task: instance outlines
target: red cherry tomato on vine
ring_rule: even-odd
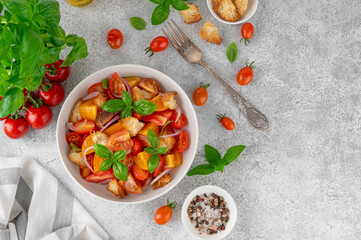
[[[170,203],[168,199],[167,201],[167,205],[161,207],[156,211],[155,216],[154,218],[156,223],[159,225],[163,225],[169,222],[172,216],[172,210],[176,207],[177,203],[176,202],[172,202]]]
[[[211,84],[206,84],[200,83],[198,88],[194,91],[193,96],[193,100],[195,105],[200,106],[204,105],[207,101],[208,99],[208,94],[207,89],[210,85]]]
[[[164,50],[168,47],[169,43],[168,39],[167,38],[163,36],[159,36],[152,40],[149,47],[144,50],[146,50],[146,54],[150,52],[151,52],[150,57],[155,53],[153,52],[159,52]]]
[[[225,116],[225,114],[221,115],[219,115],[221,114],[217,115],[217,118],[221,123],[225,129],[229,130],[233,130],[235,128],[235,124],[233,120]]]
[[[3,126],[5,134],[9,137],[15,139],[21,138],[21,137],[25,136],[28,130],[28,124],[25,119],[24,117],[21,117],[17,119],[13,119],[9,118],[4,122],[4,126]]]
[[[252,81],[253,77],[253,69],[256,67],[253,65],[254,63],[253,61],[249,66],[246,62],[246,67],[243,68],[238,72],[237,77],[237,82],[241,85],[246,85],[250,83]]]
[[[36,106],[33,104],[29,106],[25,117],[30,126],[36,129],[40,129],[44,128],[50,124],[52,117],[52,110],[47,106],[46,105]]]
[[[242,39],[246,40],[245,41],[245,45],[247,46],[250,41],[249,40],[252,36],[254,32],[254,28],[252,24],[250,23],[247,23],[243,24],[243,25],[241,29],[241,33],[243,38],[240,40],[242,43]]]
[[[70,73],[70,66],[61,67],[64,61],[62,60],[58,60],[57,62],[50,64],[46,64],[45,66],[47,71],[45,73],[46,78],[52,81],[62,82],[64,81],[69,77]]]
[[[44,103],[49,106],[56,106],[60,104],[64,99],[65,95],[65,92],[63,86],[58,83],[54,82],[50,83],[45,83],[44,86],[40,86],[38,93],[39,98],[41,98],[43,102]]]
[[[116,29],[111,29],[108,34],[107,37],[107,41],[109,45],[112,49],[119,49],[121,46],[123,42],[123,36],[120,30]]]

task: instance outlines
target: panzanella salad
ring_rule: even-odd
[[[66,139],[70,146],[69,159],[79,165],[80,173],[85,180],[92,183],[107,184],[106,188],[116,196],[124,199],[128,193],[142,193],[142,188],[151,185],[153,190],[164,187],[172,180],[169,171],[183,163],[182,152],[188,147],[188,134],[181,129],[187,124],[187,119],[177,106],[176,98],[177,92],[164,92],[158,82],[152,78],[128,77],[120,78],[116,72],[109,79],[105,79],[91,86],[88,90],[88,95],[78,100],[72,110],[67,125],[69,129]]]

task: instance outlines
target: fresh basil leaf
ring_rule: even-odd
[[[213,166],[215,166],[221,163],[222,162],[222,158],[221,155],[218,150],[217,150],[211,146],[206,144],[205,147],[205,152],[206,158],[209,164]]]
[[[70,65],[76,60],[78,60],[86,57],[88,54],[87,46],[85,41],[84,38],[80,37],[78,37],[77,41],[70,53],[68,54],[63,63],[61,66],[64,67]]]
[[[219,171],[223,172],[225,165],[224,164],[220,164],[214,167],[215,171]]]
[[[126,150],[119,150],[121,151],[117,151],[113,153],[113,157],[114,156],[116,160],[120,161],[124,159],[126,155]]]
[[[104,89],[108,89],[108,80],[106,77],[104,80],[103,78],[102,84]]]
[[[11,32],[10,31],[7,27],[4,27],[2,30],[2,32],[0,40],[0,60],[3,59],[5,59],[9,54],[13,37]]]
[[[162,134],[166,126],[170,124],[172,121],[171,122],[170,120],[166,122],[163,126],[160,132],[160,134]]]
[[[131,17],[130,20],[132,26],[137,30],[147,30],[146,27],[146,23],[142,18],[138,17]]]
[[[159,144],[158,136],[156,135],[152,129],[149,129],[147,134],[147,138],[150,144],[153,148],[158,148]]]
[[[94,146],[93,144],[95,154],[102,158],[107,159],[111,158],[112,154],[110,150],[105,146],[100,144],[95,143]]]
[[[43,41],[38,33],[31,29],[29,29],[26,33],[25,31],[23,38],[20,50],[20,76],[21,78],[26,77],[30,74],[36,65],[38,61],[39,57],[42,52],[44,45]]]
[[[160,154],[165,154],[168,150],[169,149],[165,147],[161,147],[157,149],[157,153]]]
[[[66,40],[67,46],[75,46],[77,43],[79,37],[77,35],[73,34],[70,34],[66,36]]]
[[[172,7],[177,10],[180,11],[184,10],[189,9],[189,7],[186,3],[185,4],[183,0],[172,0],[171,3]]]
[[[214,172],[215,171],[214,167],[206,164],[201,164],[203,165],[199,165],[194,168],[187,173],[188,176],[199,175],[207,175]]]
[[[61,49],[60,47],[54,47],[50,48],[44,48],[44,49],[39,58],[37,66],[43,66],[46,64],[50,64],[56,62],[59,58],[59,56]]]
[[[37,5],[37,11],[49,24],[58,25],[60,21],[60,14],[59,5],[58,1],[54,0],[39,0],[38,4]]]
[[[0,96],[4,96],[7,90],[8,86],[7,82],[5,81],[7,81],[9,77],[8,72],[3,66],[0,66]]]
[[[122,95],[122,100],[127,106],[131,106],[133,102],[133,100],[129,93],[125,90],[123,90]]]
[[[6,22],[11,22],[12,16],[13,16],[8,10],[4,10],[4,14]]]
[[[166,1],[157,6],[154,10],[152,14],[151,21],[152,24],[154,25],[158,25],[164,22],[168,17],[170,13],[170,5],[169,1],[166,0]]]
[[[152,114],[157,108],[157,106],[156,104],[143,99],[141,100],[135,101],[133,105],[134,111],[139,114],[144,116]]]
[[[159,155],[157,154],[153,154],[148,160],[147,162],[148,170],[151,174],[152,173],[156,170],[159,165]]]
[[[150,154],[156,154],[157,152],[157,150],[151,147],[146,147],[148,148],[144,148],[144,152],[145,151]]]
[[[82,151],[81,150],[76,144],[73,143],[75,142],[71,142],[70,145],[70,147],[74,150],[78,152]]]
[[[0,1],[0,13],[1,13],[4,7]]]
[[[243,145],[235,145],[237,146],[232,146],[232,147],[228,149],[222,160],[224,165],[226,166],[236,159],[237,159],[240,154],[242,153],[245,148],[245,146]]]
[[[24,102],[24,97],[23,93],[21,89],[16,87],[11,87],[13,88],[8,89],[3,98],[0,102],[0,118],[4,118],[18,110],[23,104]]]
[[[113,164],[113,159],[111,158],[107,159],[105,159],[100,166],[99,171],[103,171],[102,172],[109,170]]]
[[[43,78],[45,74],[45,67],[44,65],[40,67],[36,68],[30,78],[27,80],[27,84],[26,88],[31,91],[36,91],[34,90],[38,89],[42,82]]]
[[[124,102],[122,100],[118,99],[113,99],[105,102],[101,107],[103,110],[109,112],[114,113],[122,110],[126,106]]]
[[[48,29],[48,32],[51,38],[51,41],[54,45],[55,46],[59,47],[64,45],[66,42],[66,34],[62,27],[58,26],[56,27],[55,27]]]
[[[128,106],[127,106],[122,110],[120,116],[121,114],[121,119],[124,119],[130,116],[132,116],[132,111],[130,107]]]
[[[237,57],[238,51],[238,50],[237,46],[235,42],[233,42],[227,47],[226,52],[227,57],[231,64],[232,63],[233,63]]]
[[[127,181],[128,177],[128,168],[124,163],[117,161],[116,161],[113,166],[113,172],[116,178],[117,178],[122,181]]]
[[[166,1],[164,0],[151,0],[149,1],[156,4],[160,4]]]
[[[6,8],[8,10],[21,21],[30,21],[33,14],[33,7],[31,3],[29,1],[25,0],[3,0],[2,2]]]

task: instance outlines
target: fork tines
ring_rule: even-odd
[[[183,52],[189,47],[193,44],[181,29],[175,22],[174,20],[171,20],[173,24],[173,25],[169,22],[167,22],[169,26],[172,30],[169,29],[167,25],[165,25],[165,30],[163,27],[162,30],[163,32],[175,48],[179,51]],[[174,24],[175,28],[173,26]]]

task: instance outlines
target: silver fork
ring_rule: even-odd
[[[259,129],[264,130],[268,129],[269,125],[267,118],[249,102],[237,92],[218,75],[202,58],[202,53],[200,49],[196,46],[190,40],[175,22],[174,20],[171,20],[175,27],[175,29],[169,21],[168,24],[172,31],[165,24],[165,29],[162,28],[162,30],[166,36],[179,53],[191,64],[199,64],[206,68],[209,72],[213,74],[214,76],[226,91],[232,98],[247,119],[255,128]]]

